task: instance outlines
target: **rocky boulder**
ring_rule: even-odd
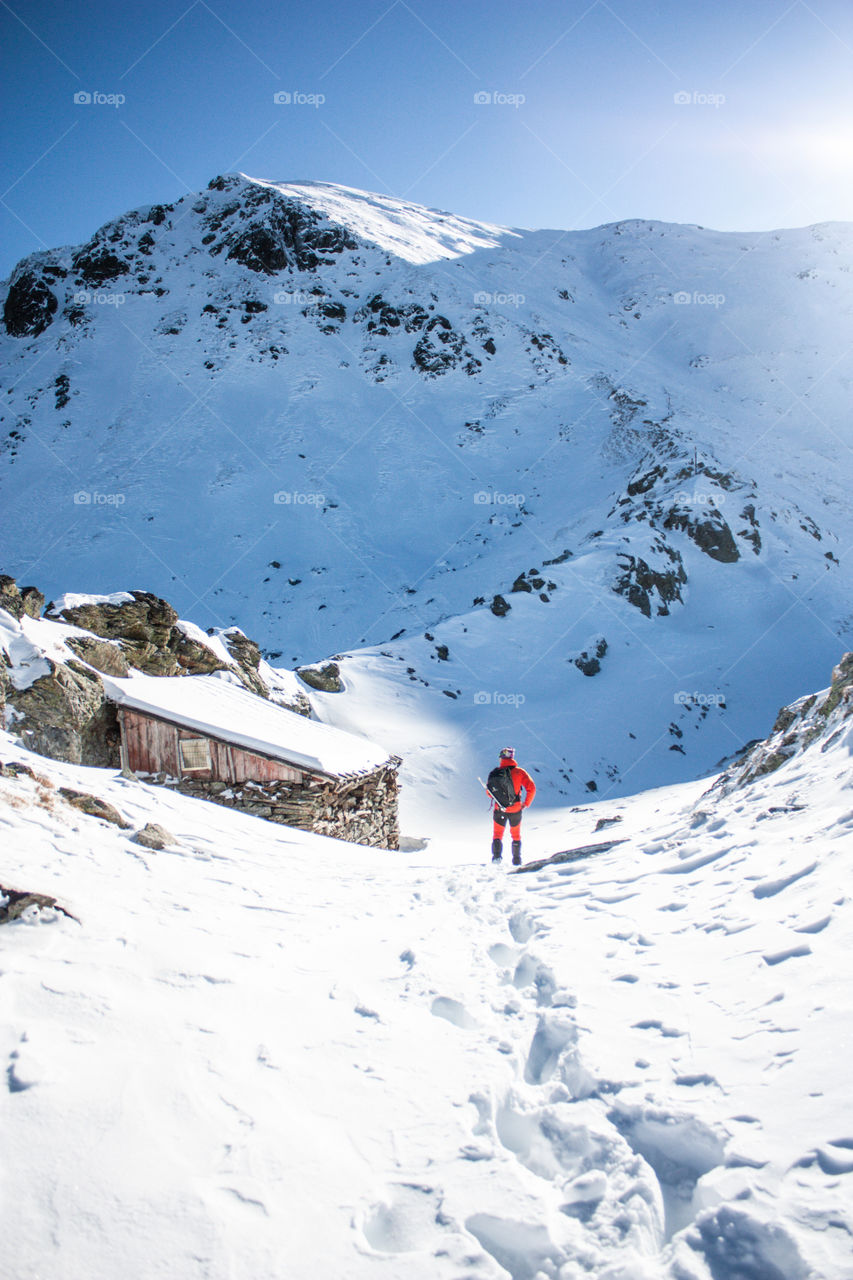
[[[120,734],[115,708],[106,698],[103,685],[98,676],[76,661],[60,664],[48,659],[50,673],[39,677],[26,689],[7,688],[7,696],[16,713],[15,730],[27,747],[43,755],[77,764],[117,768],[120,762]]]
[[[0,606],[13,616],[16,620],[20,620],[24,615],[36,618],[40,617],[45,602],[44,595],[33,586],[18,587],[14,578],[7,575],[0,575]]]
[[[310,687],[319,691],[337,693],[344,690],[344,685],[341,679],[339,665],[333,661],[323,665],[305,666],[297,669],[297,675]]]
[[[238,664],[241,678],[248,689],[262,697],[269,699],[270,691],[259,673],[261,654],[260,647],[237,627],[232,627],[221,634],[228,651]]]
[[[60,788],[60,794],[65,801],[80,812],[115,825],[121,829],[130,829],[131,825],[112,804],[93,794],[79,791],[69,788]]]
[[[178,843],[175,837],[164,827],[156,823],[148,823],[133,835],[131,841],[143,847],[158,851],[161,851],[168,847]]]

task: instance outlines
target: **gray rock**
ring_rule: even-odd
[[[150,849],[159,851],[178,843],[175,837],[165,828],[159,824],[153,823],[148,823],[131,837],[131,841],[139,845]]]
[[[341,679],[339,665],[334,662],[329,662],[321,667],[315,666],[309,666],[298,668],[297,673],[302,680],[311,687],[319,691],[335,693],[343,691],[344,685]]]
[[[104,674],[116,677],[127,677],[130,669],[123,650],[117,644],[87,636],[74,636],[67,639],[66,644],[80,659]]]
[[[47,756],[72,763],[114,768],[120,765],[120,735],[115,708],[107,701],[101,678],[75,660],[62,665],[47,659],[51,671],[23,690],[7,687],[6,694],[8,702],[19,713],[14,728],[27,747]]]

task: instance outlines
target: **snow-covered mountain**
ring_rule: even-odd
[[[542,799],[615,793],[695,776],[761,733],[781,705],[816,683],[851,641],[853,584],[840,563],[853,541],[849,413],[853,230],[845,224],[743,236],[637,220],[584,232],[508,230],[325,183],[268,183],[232,174],[174,205],[139,209],[100,229],[85,246],[34,255],[18,265],[4,293],[2,465],[5,571],[54,593],[145,587],[204,625],[240,625],[284,665],[341,651],[346,694],[327,697],[330,721],[358,720],[382,741],[379,707],[393,708],[403,740],[385,745],[434,753],[434,771],[473,777],[498,738],[510,737],[543,784]]]

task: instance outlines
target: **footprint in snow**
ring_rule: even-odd
[[[463,1004],[452,998],[440,996],[434,999],[431,1006],[431,1011],[433,1015],[441,1018],[462,1029],[472,1029],[478,1026],[477,1021],[468,1012]]]
[[[356,1220],[355,1225],[372,1251],[387,1254],[399,1254],[425,1251],[436,1241],[436,1227],[443,1228],[451,1225],[442,1213],[442,1197],[432,1186],[414,1183],[399,1183],[393,1185]]]

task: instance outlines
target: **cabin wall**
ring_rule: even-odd
[[[301,780],[303,772],[283,762],[270,759],[206,736],[198,731],[190,730],[127,708],[121,708],[120,718],[127,755],[127,764],[135,772],[150,774],[168,774],[175,777],[233,784],[248,781],[268,782]],[[186,769],[182,768],[179,743],[183,741],[201,740],[206,743],[210,756],[210,769]]]

